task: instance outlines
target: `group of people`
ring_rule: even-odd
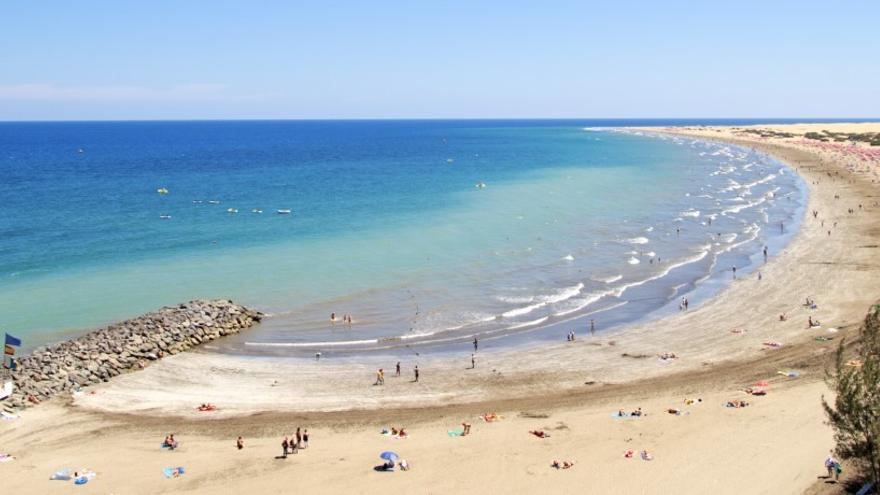
[[[373,385],[380,385],[380,386],[385,384],[385,373],[383,368],[379,368],[376,373],[376,380]],[[413,369],[414,377],[413,381],[418,383],[420,374],[418,366],[419,365],[415,365]],[[401,376],[401,363],[397,362],[395,366],[395,376]],[[472,366],[476,365],[475,364],[475,358],[472,354]]]
[[[352,323],[352,319],[351,315],[347,314],[345,314],[342,319],[342,322],[347,324],[350,326]],[[337,316],[335,312],[332,312],[330,316],[330,324],[334,324],[338,321]]]
[[[634,412],[633,410],[630,414],[625,413],[623,409],[619,409],[617,413],[617,417],[639,417],[643,416],[642,408],[638,407]]]
[[[297,426],[295,434],[291,437],[284,437],[282,444],[282,457],[286,459],[288,453],[293,454],[298,453],[298,450],[308,448],[309,442],[309,434],[307,429],[300,430],[302,429]],[[242,440],[240,436],[238,440]]]
[[[162,447],[172,450],[176,449],[178,446],[178,442],[174,437],[174,433],[169,433],[165,438],[162,444]]]

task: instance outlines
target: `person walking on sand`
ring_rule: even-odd
[[[288,454],[289,442],[288,437],[284,437],[282,444],[283,451],[282,456],[282,457],[286,459]]]
[[[401,366],[400,362],[397,362],[396,365],[395,372],[398,377],[401,375]]]
[[[684,298],[683,300],[684,310],[686,311],[688,310],[689,302],[687,298]]]
[[[236,446],[238,450],[242,450],[244,447],[244,442],[242,437],[240,436],[239,435],[236,442]]]
[[[414,382],[419,382],[419,370],[418,365],[415,365],[414,370]]]
[[[376,371],[376,381],[374,382],[374,386],[379,385],[383,384],[382,383],[381,369]]]
[[[471,369],[475,369],[475,354],[472,354],[471,357]]]
[[[839,478],[839,474],[837,470],[839,463],[833,454],[833,449],[829,453],[829,454],[824,463],[827,471],[827,479],[830,480],[834,476],[836,479]]]
[[[768,249],[766,245],[763,248],[763,255],[765,263],[767,262],[768,258]]]

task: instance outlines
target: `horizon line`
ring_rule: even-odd
[[[40,119],[12,120],[0,119],[0,124],[49,123],[108,123],[187,122],[388,122],[419,121],[425,122],[460,121],[580,121],[584,120],[599,121],[667,121],[672,120],[695,121],[797,121],[805,123],[861,123],[880,122],[880,117],[356,117],[322,118],[302,117],[304,118],[199,118],[89,119]]]

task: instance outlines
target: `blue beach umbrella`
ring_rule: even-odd
[[[399,459],[399,455],[394,452],[389,451],[385,451],[380,454],[380,458],[386,460],[391,461],[395,461]]]

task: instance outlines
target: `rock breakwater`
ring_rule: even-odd
[[[107,381],[116,375],[143,368],[151,361],[188,350],[199,345],[249,328],[262,319],[262,314],[226,300],[195,300],[187,303],[169,307],[96,330],[77,338],[37,349],[29,355],[18,360],[17,369],[11,373],[14,384],[13,395],[0,402],[0,406],[9,409],[23,408],[65,392],[74,391],[86,386]]]

